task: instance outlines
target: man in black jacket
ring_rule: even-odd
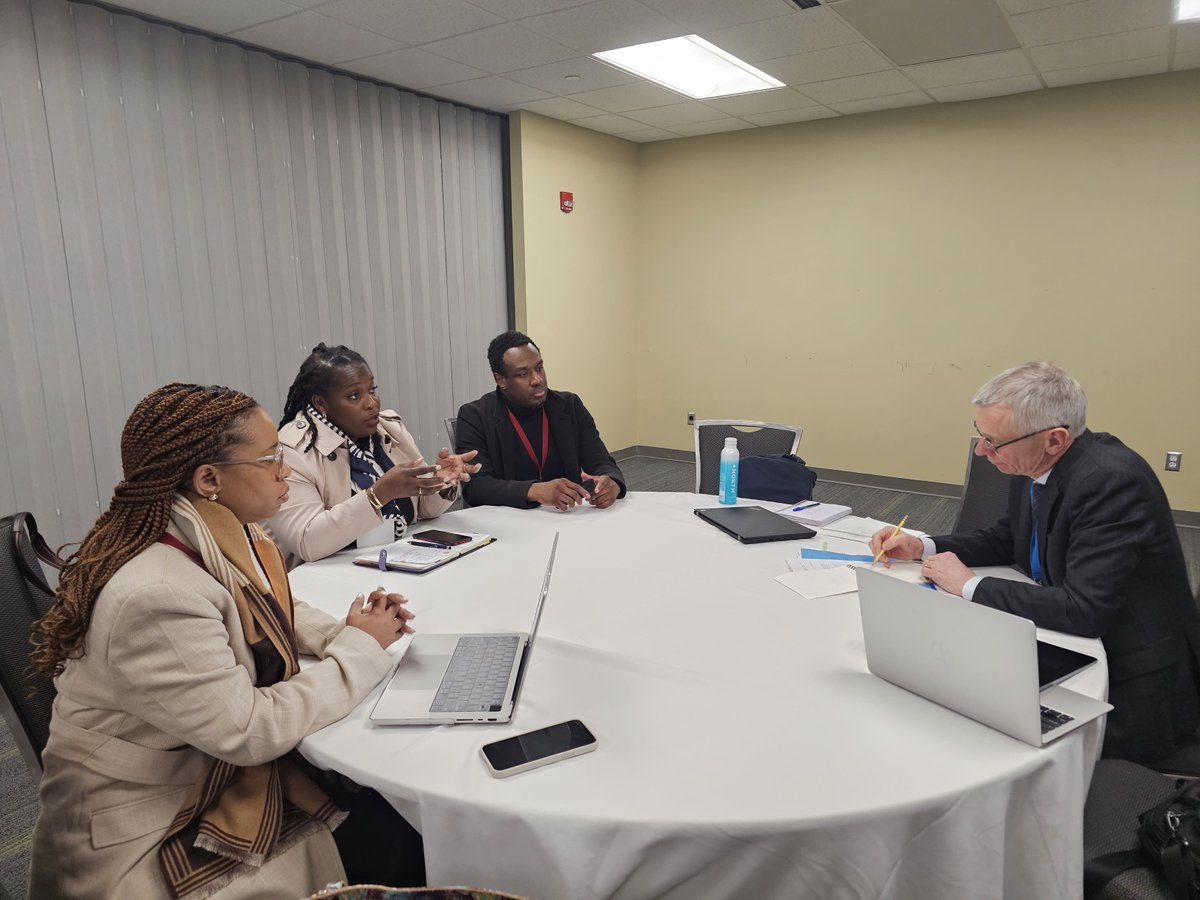
[[[623,475],[601,439],[592,417],[577,395],[549,389],[540,351],[529,337],[519,332],[505,332],[491,341],[487,352],[497,390],[459,408],[455,446],[479,451],[474,461],[483,467],[463,484],[465,501],[470,505],[502,505],[529,509],[543,505],[565,510],[587,501],[599,508],[608,508],[626,492]]]
[[[1200,615],[1191,594],[1179,539],[1163,488],[1148,464],[1113,435],[1086,430],[1086,397],[1079,383],[1058,366],[1041,361],[1009,369],[990,380],[975,395],[976,452],[1013,478],[1006,515],[987,529],[923,539],[883,529],[871,539],[872,552],[882,549],[890,558],[922,560],[924,575],[952,594],[1033,620],[1040,627],[1103,640],[1109,667],[1111,712],[1106,725],[1104,755],[1148,763],[1168,755],[1176,739],[1195,731],[1200,721]],[[968,566],[1014,565],[1037,582],[1032,584],[976,575]]]

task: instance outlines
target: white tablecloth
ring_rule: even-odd
[[[809,601],[772,580],[803,545],[820,546],[822,539],[744,546],[692,515],[695,507],[716,505],[712,496],[634,493],[608,511],[476,508],[442,516],[436,527],[493,533],[498,542],[426,575],[384,573],[351,565],[352,553],[303,566],[291,574],[296,595],[340,617],[355,594],[381,584],[406,594],[422,631],[528,630],[554,531],[562,533],[553,579],[514,721],[505,725],[383,727],[366,720],[380,687],[347,718],[305,739],[300,750],[320,767],[335,769],[384,793],[424,834],[429,883],[485,886],[539,898],[947,898],[1073,898],[1081,895],[1082,808],[1103,728],[1095,722],[1040,751],[908,693],[868,674],[855,594]],[[481,744],[571,718],[581,718],[598,737],[597,752],[506,779],[492,779],[478,758]],[[1104,659],[1067,684],[1094,697],[1107,694]],[[1103,656],[1099,642],[1054,635],[1059,642]],[[830,539],[829,549],[863,549]]]

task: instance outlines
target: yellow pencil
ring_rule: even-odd
[[[887,540],[889,540],[897,535],[901,530],[907,519],[907,515],[905,515],[895,527],[894,530]],[[880,560],[884,553],[882,546],[881,548],[874,558],[871,565],[873,567]]]

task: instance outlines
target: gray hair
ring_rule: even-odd
[[[1026,433],[1062,426],[1067,428],[1072,438],[1078,437],[1086,427],[1086,396],[1080,383],[1059,366],[1046,360],[1027,363],[1008,369],[992,378],[977,391],[972,401],[975,406],[989,406],[1002,403],[1011,405],[1014,426],[1019,433]]]

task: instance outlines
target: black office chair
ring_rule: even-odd
[[[54,593],[47,581],[39,560],[59,569],[63,562],[47,545],[39,533],[33,516],[27,512],[0,518],[0,688],[0,710],[31,773],[40,777],[42,751],[48,738],[52,704],[56,694],[52,679],[29,673],[29,637],[32,623],[46,612],[54,601]],[[29,693],[31,687],[35,689],[32,698]]]
[[[1085,872],[1099,858],[1107,854],[1134,850],[1138,845],[1138,815],[1164,801],[1177,789],[1178,782],[1144,766],[1123,760],[1103,759],[1096,763],[1084,811],[1084,850]],[[1173,896],[1165,881],[1155,870],[1142,866],[1124,870],[1109,882],[1100,893],[1087,895],[1089,900],[1172,900]]]
[[[959,514],[952,531],[956,533],[971,531],[992,525],[1006,513],[1009,489],[1012,483],[1012,477],[1001,472],[985,457],[975,454],[975,447],[980,438],[972,437],[970,441],[968,462]]]
[[[775,454],[795,454],[803,432],[803,427],[745,420],[701,420],[694,423],[696,473],[695,493],[715,495],[718,491],[720,455],[727,437],[737,438],[739,458]]]

